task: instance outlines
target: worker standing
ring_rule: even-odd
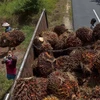
[[[5,32],[8,32],[12,30],[12,28],[11,28],[9,23],[5,22],[1,25],[4,27],[5,27]]]
[[[90,24],[91,24],[90,28],[93,30],[96,25],[96,19],[94,18],[92,18]]]
[[[6,66],[7,78],[8,80],[13,79],[14,80],[16,76],[16,68],[17,58],[13,53],[12,51],[8,51],[7,57],[6,55],[3,59],[2,64],[6,64]]]

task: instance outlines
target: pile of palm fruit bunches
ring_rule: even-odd
[[[18,30],[12,30],[12,31],[4,33],[1,34],[0,41],[0,47],[4,47],[2,48],[7,47],[15,47],[21,44],[25,39],[25,35],[22,31]]]
[[[17,80],[17,83],[14,90],[13,96],[13,100],[99,100],[100,98],[100,47],[100,24],[97,24],[94,29],[93,31],[89,28],[84,27],[80,28],[74,32],[71,32],[67,29],[66,29],[64,25],[55,26],[53,30],[51,31],[44,31],[35,36],[34,43],[34,48],[36,56],[35,60],[33,61],[33,65],[31,66],[33,69],[33,76],[29,78],[21,78]]]

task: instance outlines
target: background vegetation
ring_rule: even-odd
[[[6,21],[10,22],[13,26],[18,27],[26,24],[28,25],[33,24],[35,23],[36,25],[37,20],[39,16],[39,15],[43,9],[44,7],[47,11],[49,15],[50,14],[54,8],[56,3],[58,0],[2,0],[2,3],[0,0],[0,21],[3,22],[1,21]]]

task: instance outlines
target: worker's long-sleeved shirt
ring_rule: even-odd
[[[15,56],[16,59],[12,60],[14,59],[8,59],[6,62],[6,66],[7,74],[11,74],[16,75],[16,67],[17,57]]]
[[[6,28],[5,31],[6,32],[8,32],[12,30],[12,28],[10,26]]]

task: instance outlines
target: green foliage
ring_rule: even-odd
[[[56,3],[60,0],[40,0],[41,8],[40,6],[41,10],[44,8],[46,9],[48,13],[51,13],[54,9],[56,5]]]
[[[25,2],[24,3],[20,3],[19,7],[18,5],[17,8],[14,13],[24,13],[28,12],[33,13],[37,13],[39,10],[39,4],[38,0],[24,0]]]
[[[0,8],[0,12],[1,16],[7,16],[5,17],[11,16],[14,12],[15,14],[16,9],[17,9],[22,6],[24,5],[27,0],[14,0],[10,2],[1,3]],[[21,3],[20,4],[20,2],[21,2]]]
[[[40,9],[41,11],[44,7],[48,12],[50,12],[54,9],[55,5],[58,0],[11,0],[13,1],[2,3],[0,3],[0,15],[4,17],[6,16],[7,18],[7,16],[11,17],[12,14],[16,14],[17,12],[17,14],[29,12],[32,14],[32,13],[35,14],[33,13],[38,13]]]
[[[15,24],[15,22],[18,26],[18,24],[23,25],[23,24],[28,25],[33,22],[37,19],[38,19],[37,17],[34,21],[33,16],[36,15],[40,14],[40,13],[43,9],[44,7],[48,13],[49,15],[54,10],[56,2],[60,0],[9,0],[11,1],[7,0],[9,1],[4,0],[7,2],[1,2],[0,5],[0,22],[2,22],[2,20],[5,20],[12,24]]]
[[[23,26],[21,30],[22,31],[25,33],[25,38],[26,36],[25,40],[21,45],[21,49],[26,49],[28,47],[29,43],[34,31],[34,28],[32,27],[27,26]]]
[[[5,90],[6,92],[9,91],[10,87],[11,89],[11,85],[13,82],[13,80],[7,80],[6,75],[7,74],[2,71],[0,71],[0,100],[3,100],[3,98],[1,97],[5,96]]]

